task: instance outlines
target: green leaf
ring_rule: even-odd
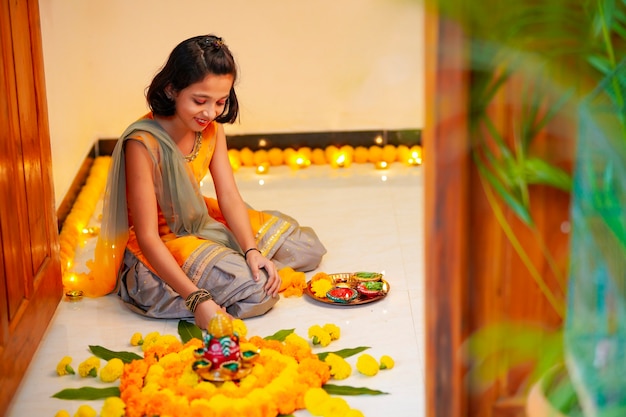
[[[181,339],[182,343],[186,343],[190,340],[194,338],[201,340],[203,340],[203,332],[198,326],[193,323],[183,320],[178,321],[178,332]]]
[[[323,361],[325,360],[329,353],[333,353],[345,359],[346,358],[352,356],[370,348],[371,347],[361,346],[363,347],[352,348],[340,349],[342,350],[331,352],[326,352],[318,353],[317,355],[320,360]]]
[[[358,387],[346,386],[330,384],[325,384],[321,387],[329,394],[332,395],[385,395],[389,393],[377,390],[370,389],[365,387]]]
[[[273,335],[264,337],[264,340],[275,340],[283,342],[286,338],[288,336],[293,333],[296,329],[285,329],[279,331],[274,334]]]
[[[569,192],[572,186],[572,180],[569,174],[557,167],[540,158],[534,157],[526,159],[524,168],[525,172],[526,180],[529,184],[540,184],[547,185]]]
[[[139,360],[143,359],[141,356],[133,352],[129,352],[123,351],[118,352],[109,350],[101,346],[95,345],[90,345],[89,348],[92,353],[96,356],[100,358],[108,361],[114,358],[119,358],[125,363],[129,363],[135,360]]]
[[[529,209],[525,206],[507,190],[502,185],[484,165],[478,156],[474,153],[474,160],[480,173],[490,184],[505,203],[517,216],[521,220],[527,225],[530,226],[534,224]]]
[[[85,387],[74,389],[65,389],[56,393],[51,397],[66,400],[94,400],[105,399],[109,397],[120,397],[120,392],[119,387],[115,386],[113,387],[99,388]]]
[[[611,62],[607,59],[601,56],[592,55],[587,58],[588,63],[603,74],[608,75],[612,71],[612,67]]]

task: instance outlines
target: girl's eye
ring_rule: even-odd
[[[226,101],[224,100],[220,100],[222,101],[218,101],[216,104],[220,106],[224,106],[226,103]]]
[[[202,105],[206,103],[206,100],[194,100],[195,103],[199,105]]]

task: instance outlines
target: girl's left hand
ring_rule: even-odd
[[[260,269],[262,268],[266,270],[268,277],[265,288],[265,292],[277,298],[281,284],[281,280],[272,261],[271,261],[266,258],[258,251],[254,250],[249,252],[246,260],[256,281],[258,281],[260,276]]]

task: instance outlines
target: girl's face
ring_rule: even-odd
[[[208,74],[203,80],[190,85],[179,92],[174,94],[176,105],[176,110],[175,115],[183,125],[194,131],[201,131],[205,129],[211,121],[223,113],[234,80],[232,75],[220,75]]]

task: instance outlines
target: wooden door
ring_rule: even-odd
[[[55,311],[62,294],[62,286],[51,168],[51,156],[47,115],[38,4],[37,0],[0,0],[0,263],[0,411],[0,415],[4,414]]]

